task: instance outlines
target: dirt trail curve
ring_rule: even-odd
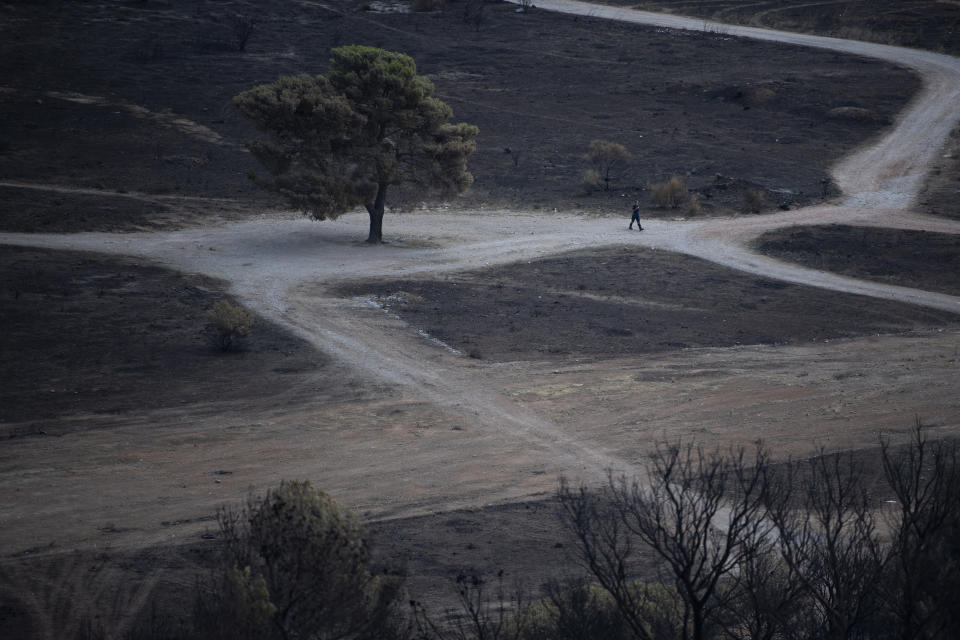
[[[469,423],[474,438],[468,452],[462,442],[426,444],[388,462],[394,466],[369,480],[351,467],[353,485],[340,496],[370,508],[371,512],[396,516],[463,505],[463,486],[471,486],[471,500],[494,502],[551,489],[559,472],[596,480],[608,468],[630,471],[632,464],[615,445],[604,446],[589,435],[519,405],[492,381],[487,370],[408,330],[398,330],[399,322],[361,300],[336,299],[326,292],[330,286],[358,278],[436,274],[531,259],[573,249],[629,243],[680,251],[750,272],[831,289],[905,301],[960,313],[960,298],[854,280],[773,261],[748,251],[749,240],[768,229],[799,224],[838,222],[960,232],[960,223],[912,215],[908,210],[934,155],[960,116],[960,60],[938,54],[866,43],[706,23],[696,20],[562,0],[542,0],[538,8],[681,29],[712,29],[738,35],[876,57],[915,68],[924,78],[924,88],[886,136],[842,161],[833,172],[845,195],[839,204],[764,216],[691,222],[652,222],[643,234],[626,234],[626,219],[602,220],[554,214],[547,229],[542,216],[513,211],[391,214],[389,230],[400,242],[368,248],[357,241],[365,235],[366,216],[355,214],[322,224],[287,216],[275,216],[217,227],[169,232],[118,234],[86,233],[66,235],[0,234],[0,243],[86,250],[140,256],[177,269],[226,279],[242,302],[297,333],[371,379],[400,389],[407,397],[426,402]],[[390,495],[397,477],[444,463],[451,469],[464,460],[522,450],[528,459],[536,459],[539,480],[519,484],[505,462],[498,467],[476,465],[469,482],[454,474],[436,480],[433,494],[417,496],[417,509],[377,503],[373,496]],[[209,514],[214,498],[199,498],[192,508]],[[381,455],[364,461],[368,468],[387,463]],[[284,469],[270,469],[259,481],[272,481]],[[149,481],[129,491],[151,491]]]

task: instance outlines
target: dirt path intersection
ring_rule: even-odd
[[[629,245],[640,251],[662,249],[694,255],[732,268],[784,280],[960,313],[960,298],[850,279],[770,260],[750,251],[750,241],[767,230],[798,224],[843,223],[960,233],[960,223],[914,215],[909,208],[935,154],[960,116],[960,60],[936,54],[872,44],[717,25],[674,17],[558,0],[544,0],[538,7],[684,29],[716,28],[729,33],[878,57],[911,67],[924,76],[924,89],[885,137],[845,159],[833,172],[845,195],[837,204],[749,218],[654,222],[641,234],[627,234],[626,221],[510,211],[391,213],[387,229],[398,241],[380,247],[363,246],[365,216],[355,214],[322,224],[279,214],[225,226],[160,233],[40,235],[0,234],[0,243],[138,256],[177,270],[223,278],[240,301],[331,355],[339,368],[363,379],[370,395],[349,407],[308,401],[285,406],[218,402],[145,411],[132,416],[71,416],[76,428],[69,437],[24,439],[0,452],[0,547],[11,552],[94,547],[135,548],[199,534],[218,505],[287,478],[308,478],[372,520],[527,499],[553,492],[559,473],[596,482],[609,469],[634,472],[656,438],[693,437],[707,444],[748,443],[762,436],[781,454],[805,453],[815,442],[838,448],[873,444],[878,430],[904,431],[917,414],[946,432],[960,429],[960,388],[956,375],[960,334],[956,330],[862,338],[824,344],[689,349],[652,356],[593,361],[495,363],[468,359],[365,300],[336,297],[333,287],[368,278],[443,277],[470,269],[528,261],[576,249]]]

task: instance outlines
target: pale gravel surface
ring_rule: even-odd
[[[169,411],[138,416],[116,430],[82,436],[89,447],[114,448],[148,424],[165,424],[163,450],[140,452],[154,467],[127,470],[122,487],[109,485],[102,469],[93,465],[70,471],[106,493],[92,499],[74,478],[68,490],[43,492],[44,510],[29,511],[21,503],[0,498],[0,517],[8,545],[45,523],[61,523],[64,540],[97,540],[69,532],[101,508],[120,521],[152,522],[173,508],[165,501],[184,482],[185,495],[177,495],[175,512],[190,515],[209,514],[220,501],[242,497],[241,481],[215,493],[188,488],[186,464],[247,464],[246,486],[267,487],[281,477],[311,477],[348,503],[369,511],[369,517],[392,517],[517,499],[550,491],[559,472],[595,481],[608,469],[632,471],[643,452],[568,416],[606,416],[603,399],[614,390],[597,391],[595,412],[571,405],[564,414],[538,402],[517,400],[528,381],[549,371],[472,363],[425,340],[393,317],[363,302],[332,298],[328,288],[350,280],[377,277],[441,276],[449,272],[534,259],[569,250],[625,244],[683,252],[741,270],[818,287],[907,302],[960,313],[960,298],[847,278],[771,260],[748,250],[749,241],[765,231],[786,226],[837,222],[959,233],[960,223],[916,215],[909,210],[933,157],[960,116],[960,60],[934,53],[743,27],[721,26],[726,33],[866,55],[909,66],[924,77],[924,88],[884,137],[843,160],[833,172],[845,195],[836,204],[762,216],[700,221],[652,221],[641,234],[626,232],[626,220],[510,211],[433,211],[387,215],[386,231],[393,244],[365,247],[366,214],[356,213],[322,224],[277,212],[243,223],[170,232],[118,234],[90,233],[56,235],[0,234],[0,243],[95,251],[143,257],[176,269],[224,278],[238,298],[262,315],[290,329],[371,381],[397,390],[403,401],[462,425],[464,432],[408,441],[395,433],[350,433],[351,416],[343,416],[321,443],[301,432],[300,425],[318,424],[324,408],[297,408],[283,415],[257,416],[254,411],[194,416]],[[539,8],[677,28],[704,29],[704,21],[559,0],[544,0]],[[680,357],[723,361],[735,353],[755,363],[778,361],[788,371],[794,357],[809,365],[823,355],[790,350],[757,350],[703,350]],[[201,458],[172,444],[204,429],[250,433],[252,440],[221,443]],[[76,443],[20,444],[24,456],[67,456]],[[665,398],[650,396],[649,410],[663,416],[664,424],[690,418]],[[125,539],[131,546],[154,543],[168,535],[143,525]],[[702,423],[721,425],[720,413],[738,409],[708,404],[700,407]],[[616,415],[599,421],[618,428],[622,438],[638,438]],[[738,397],[755,384],[745,377],[742,387],[730,387],[730,398]],[[246,426],[261,418],[270,439]],[[826,376],[812,396],[839,385]],[[910,398],[926,399],[930,384],[910,391]],[[716,441],[740,441],[744,434],[725,436],[717,425]],[[852,366],[872,356],[860,354],[842,366]],[[899,406],[888,415],[900,419],[908,409]],[[955,428],[954,421],[941,417],[941,426]],[[176,531],[197,531],[196,523]],[[836,411],[855,403],[845,399]],[[656,435],[648,425],[644,438]]]

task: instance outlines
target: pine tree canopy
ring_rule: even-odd
[[[476,148],[477,127],[467,124],[449,122],[453,115],[451,108],[433,95],[434,87],[428,79],[417,74],[415,63],[409,56],[372,47],[356,45],[334,48],[328,74],[284,76],[271,83],[256,86],[234,97],[234,103],[265,137],[247,145],[268,175],[253,176],[259,185],[282,195],[292,206],[319,220],[332,219],[363,204],[370,216],[368,243],[382,241],[382,220],[388,186],[407,183],[442,196],[463,192],[473,182],[465,161]]]

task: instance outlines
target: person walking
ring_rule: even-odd
[[[634,222],[636,222],[638,232],[643,230],[642,224],[641,226],[639,215],[640,209],[639,201],[635,201],[632,210],[632,215],[630,223],[627,228],[632,230],[632,226]]]

